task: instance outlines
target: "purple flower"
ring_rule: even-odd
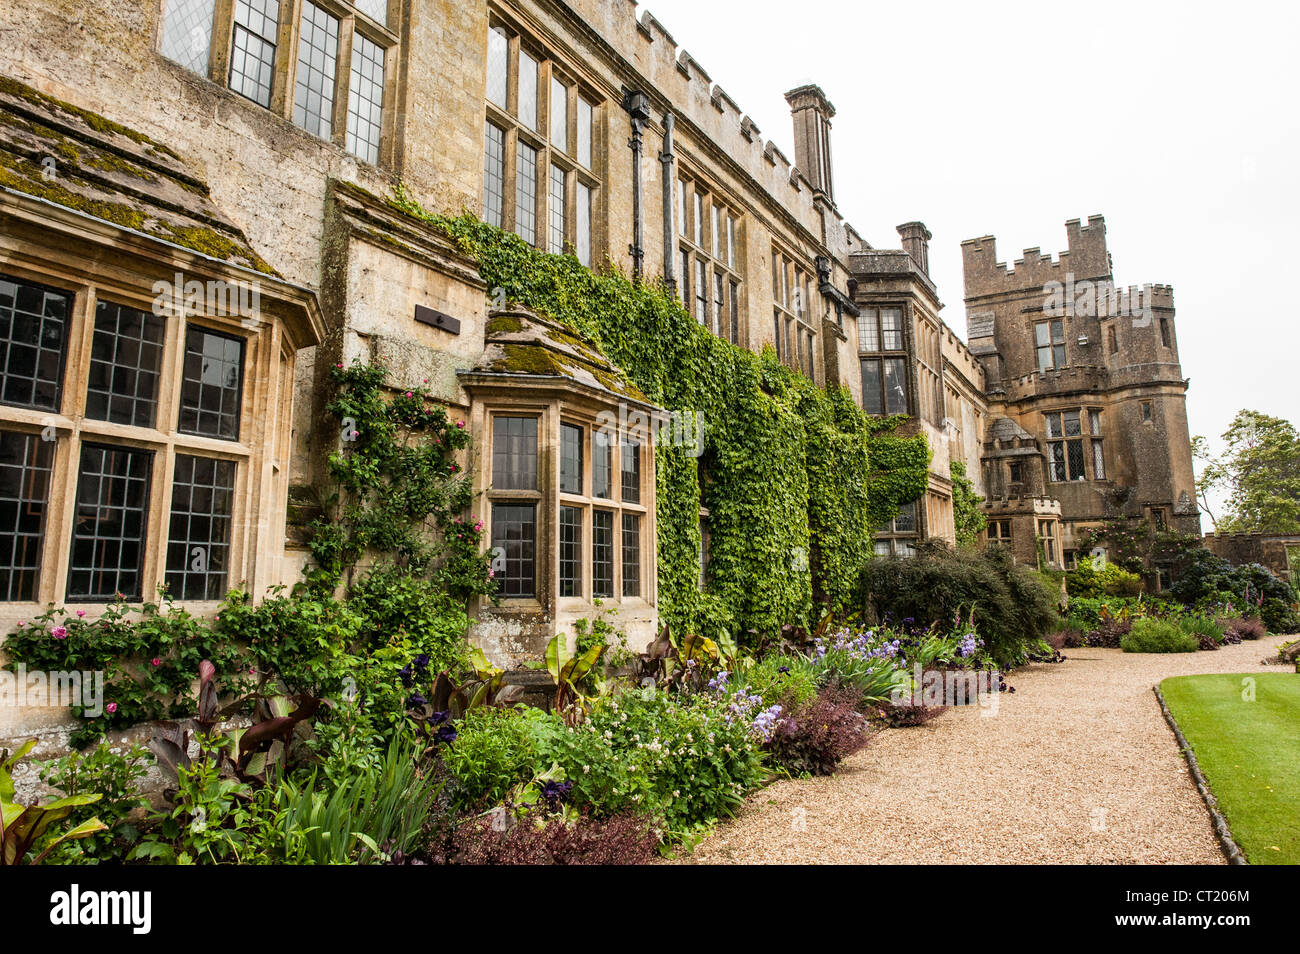
[[[443,725],[437,732],[435,737],[437,741],[444,743],[449,744],[455,741],[457,737],[456,729],[451,725]]]
[[[421,708],[427,704],[427,699],[418,693],[414,693],[407,699],[406,704],[408,709],[412,709]]]

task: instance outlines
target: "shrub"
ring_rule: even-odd
[[[1177,622],[1180,628],[1186,633],[1197,639],[1198,647],[1202,650],[1217,650],[1223,642],[1224,636],[1224,629],[1213,618],[1192,614],[1188,614],[1180,617]]]
[[[1065,574],[1067,590],[1072,597],[1095,598],[1106,596],[1134,597],[1142,593],[1142,581],[1140,575],[1125,570],[1113,563],[1100,564],[1097,560],[1085,557],[1079,559],[1075,568]]]
[[[791,774],[830,775],[843,759],[863,748],[869,740],[866,721],[858,711],[862,696],[850,690],[826,690],[812,701],[778,723],[767,746],[774,760]]]
[[[869,561],[860,575],[858,599],[866,617],[883,618],[887,613],[898,619],[912,618],[921,626],[938,625],[943,631],[973,611],[976,624],[989,652],[1000,666],[1009,667],[1023,661],[1026,644],[1046,634],[1057,622],[1057,596],[1032,569],[1016,565],[1009,554],[997,547],[981,551],[955,551],[939,542],[925,544],[910,558],[877,558]]]
[[[522,709],[483,708],[471,709],[456,725],[457,737],[441,754],[451,778],[449,796],[452,807],[461,811],[480,811],[501,802],[513,787],[532,778],[535,759],[534,735],[528,724],[532,718],[546,718],[540,713],[533,715]]]
[[[1257,617],[1219,617],[1218,622],[1227,635],[1235,636],[1237,643],[1244,639],[1257,640],[1267,635],[1267,630],[1262,621]]]
[[[121,861],[128,848],[139,836],[134,817],[149,804],[140,793],[138,783],[146,774],[153,758],[143,746],[134,745],[122,753],[114,752],[105,741],[95,747],[83,753],[74,751],[52,762],[32,763],[44,782],[69,797],[96,794],[101,796],[97,802],[75,808],[68,817],[68,827],[75,827],[97,817],[107,828],[84,839],[63,842],[53,849],[47,859],[50,864],[92,864]]]
[[[573,821],[553,817],[539,824],[527,817],[503,831],[494,829],[492,820],[474,819],[458,826],[452,838],[452,862],[460,864],[522,865],[628,865],[649,863],[655,858],[658,840],[643,816],[620,814],[605,819],[584,815]]]
[[[739,678],[746,690],[762,697],[764,706],[781,705],[784,711],[790,712],[806,706],[817,698],[818,690],[817,676],[812,665],[805,659],[793,656],[771,655],[755,663]]]
[[[1300,614],[1297,610],[1294,591],[1262,565],[1254,564],[1235,566],[1203,547],[1191,551],[1179,561],[1175,580],[1170,589],[1171,595],[1187,606],[1221,606],[1227,604],[1258,615],[1270,632],[1287,633],[1300,630]]]
[[[1188,634],[1177,624],[1166,620],[1148,619],[1140,619],[1133,622],[1130,632],[1120,640],[1120,648],[1129,653],[1176,653],[1195,652],[1198,646],[1198,639]]]

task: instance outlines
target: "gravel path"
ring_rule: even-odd
[[[982,715],[975,707],[950,710],[924,726],[883,731],[830,778],[778,782],[752,795],[736,819],[722,824],[686,861],[711,863],[1224,863],[1210,821],[1150,687],[1169,675],[1222,672],[1257,672],[1285,639],[1274,637],[1208,652],[1167,655],[1126,654],[1118,650],[1069,649],[1064,664],[1033,664],[1007,678],[1017,691],[1000,697],[997,715]]]

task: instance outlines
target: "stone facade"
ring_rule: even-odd
[[[1209,533],[1204,538],[1204,545],[1217,555],[1235,565],[1258,564],[1265,566],[1278,578],[1285,581],[1294,581],[1300,573],[1300,534],[1226,533]]]
[[[1086,223],[1067,221],[1068,248],[1054,260],[1032,247],[1010,268],[996,260],[995,238],[987,236],[962,242],[969,347],[985,369],[988,424],[981,453],[984,485],[990,513],[1014,512],[1018,500],[1026,517],[1045,495],[1060,501],[1060,556],[1067,564],[1078,551],[1080,534],[1111,517],[1134,517],[1200,536],[1185,399],[1188,385],[1179,362],[1172,289],[1167,285],[1115,288],[1103,217],[1094,215]]]

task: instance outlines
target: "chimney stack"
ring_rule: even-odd
[[[830,139],[830,121],[836,111],[819,86],[809,84],[786,92],[785,97],[791,109],[794,129],[795,164],[813,186],[814,190],[824,195],[830,202],[834,203]]]
[[[908,253],[922,273],[928,277],[928,241],[933,237],[922,222],[914,221],[897,226],[897,230],[902,240],[902,247]]]

